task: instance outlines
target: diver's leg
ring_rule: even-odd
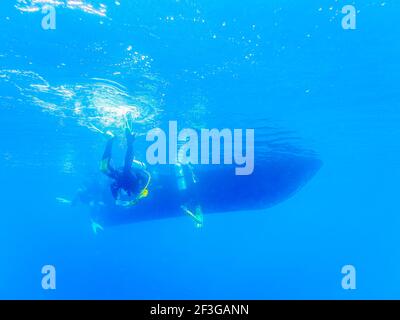
[[[135,139],[135,135],[131,133],[132,132],[128,129],[127,128],[125,132],[126,136],[127,144],[127,149],[125,157],[124,170],[125,172],[129,172],[132,166],[132,164],[134,157],[134,151],[133,144]]]
[[[105,174],[110,177],[113,178],[115,177],[115,171],[113,167],[111,165],[112,150],[114,139],[113,137],[108,140],[106,147],[104,151],[100,166],[100,170]]]
[[[193,168],[192,164],[189,163],[187,166],[187,167],[192,179],[191,179],[193,184],[197,184],[198,180]]]
[[[199,198],[199,192],[197,182],[197,178],[195,178],[193,168],[189,165],[188,164],[187,168],[192,178],[190,185],[190,187],[186,190],[187,194],[187,198],[188,198],[186,202],[189,207],[195,209],[192,211],[191,209],[191,214],[190,214],[195,221],[198,228],[201,228],[203,225],[203,214],[202,209]],[[188,212],[184,210],[186,213]]]

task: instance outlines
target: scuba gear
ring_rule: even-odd
[[[128,207],[130,207],[137,204],[139,201],[140,200],[147,197],[149,193],[148,187],[151,181],[151,175],[148,171],[144,170],[141,171],[146,174],[148,179],[146,183],[139,194],[134,198],[136,199],[131,200],[117,199],[115,203],[116,203],[117,206]],[[144,167],[144,164],[138,161],[135,162],[142,164]]]

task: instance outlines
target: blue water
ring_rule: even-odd
[[[74,4],[65,0],[56,3],[56,30],[43,30],[41,7],[45,2],[3,0],[0,8],[0,298],[71,299],[305,299],[400,298],[399,208],[400,150],[400,79],[399,2],[394,0],[332,1],[253,0],[245,1],[143,0],[95,1]],[[203,229],[196,229],[189,217],[184,217],[111,227],[96,235],[91,231],[89,211],[85,206],[72,207],[56,201],[58,197],[71,198],[85,179],[97,172],[105,140],[92,126],[122,135],[123,115],[126,111],[134,115],[134,128],[138,135],[138,152],[143,154],[145,132],[170,120],[176,120],[183,126],[199,128],[225,127],[264,128],[263,136],[295,149],[311,150],[324,162],[320,171],[294,196],[266,210],[224,213],[206,216]],[[343,30],[341,8],[349,2],[357,8],[357,30]],[[56,268],[57,290],[42,290],[42,266],[51,264]],[[350,264],[356,268],[356,290],[343,290],[341,267]],[[117,148],[116,157],[122,158],[123,148]]]

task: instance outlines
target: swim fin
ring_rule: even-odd
[[[58,197],[56,199],[59,203],[64,204],[72,204],[72,201],[64,198]]]
[[[197,228],[201,228],[203,227],[203,223],[204,219],[203,213],[200,205],[198,205],[195,210],[196,215],[197,219],[198,222],[196,226]]]
[[[182,205],[181,208],[184,212],[190,216],[196,223],[196,227],[201,228],[203,225],[203,215],[199,206],[197,207],[196,208],[195,213],[194,213],[188,209],[185,205]]]
[[[104,229],[101,225],[97,223],[93,220],[91,220],[91,223],[92,229],[95,235],[96,234],[97,236],[98,230],[104,231]]]

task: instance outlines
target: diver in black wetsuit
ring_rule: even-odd
[[[110,187],[112,195],[118,205],[127,206],[134,205],[140,199],[148,195],[147,186],[150,178],[148,172],[143,169],[144,163],[142,168],[132,168],[134,156],[133,144],[135,140],[135,135],[128,129],[126,129],[125,134],[126,134],[127,148],[124,165],[122,168],[116,169],[111,165],[112,149],[115,136],[110,132],[106,132],[110,137],[107,143],[102,159],[100,168],[103,173],[114,180]],[[133,198],[133,200],[122,200],[122,192],[129,198]]]

